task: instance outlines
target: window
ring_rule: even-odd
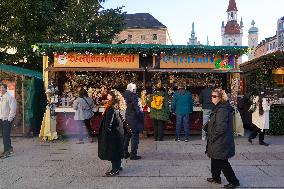
[[[145,35],[141,35],[141,41],[143,41],[147,38],[146,37]]]
[[[282,22],[282,29],[284,29],[284,22]]]
[[[129,42],[132,41],[132,35],[128,35],[128,39],[127,39]]]
[[[158,36],[157,38],[157,34],[153,34],[153,40],[157,40]]]
[[[277,48],[276,47],[276,43],[274,41],[273,43],[273,49]]]
[[[272,50],[272,42],[270,45],[270,50]]]

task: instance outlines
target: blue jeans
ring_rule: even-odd
[[[77,120],[77,125],[79,129],[79,141],[83,141],[84,137],[84,128],[85,124],[84,120]]]
[[[12,123],[6,120],[0,120],[0,125],[2,128],[2,133],[4,148],[4,152],[5,152],[11,149],[12,148],[11,143],[11,139],[10,135],[11,133]]]
[[[203,109],[203,126],[208,122],[210,118],[211,110],[209,109]],[[205,138],[207,134],[203,129],[202,127],[202,139],[204,137]]]
[[[189,126],[190,128],[189,121],[189,114],[187,115],[176,115],[176,136],[179,140],[180,138],[180,133],[182,125],[183,123],[184,125],[184,129],[186,140],[190,139],[189,138]]]

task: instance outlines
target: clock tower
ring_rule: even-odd
[[[243,23],[242,18],[239,25],[238,21],[238,17],[237,13],[238,11],[235,0],[229,0],[229,4],[227,10],[227,21],[226,26],[223,20],[221,28],[222,44],[224,46],[242,46],[243,28]]]
[[[251,50],[248,55],[248,60],[250,60],[254,58],[254,53],[255,49],[258,44],[258,31],[259,31],[257,27],[253,26],[255,25],[255,21],[253,19],[251,23],[251,27],[248,31],[249,35],[248,33],[248,46]]]

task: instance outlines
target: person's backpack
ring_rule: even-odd
[[[164,97],[159,95],[154,95],[151,102],[151,108],[159,110],[162,109]]]

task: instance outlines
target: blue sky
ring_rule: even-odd
[[[149,13],[165,25],[167,26],[171,39],[175,45],[186,44],[190,35],[192,22],[195,22],[195,32],[198,39],[202,44],[206,44],[206,38],[208,34],[210,44],[221,45],[221,25],[223,20],[227,22],[227,16],[226,11],[230,0],[174,0],[176,1],[168,0],[105,0],[107,1],[103,4],[104,8],[115,8],[121,6],[125,6],[123,10],[130,14],[133,13]],[[275,35],[277,28],[277,20],[284,15],[284,0],[236,0],[238,10],[238,23],[243,17],[244,26],[243,45],[247,45],[248,28],[250,28],[252,19],[256,22],[255,26],[259,28],[259,42],[263,39]]]

